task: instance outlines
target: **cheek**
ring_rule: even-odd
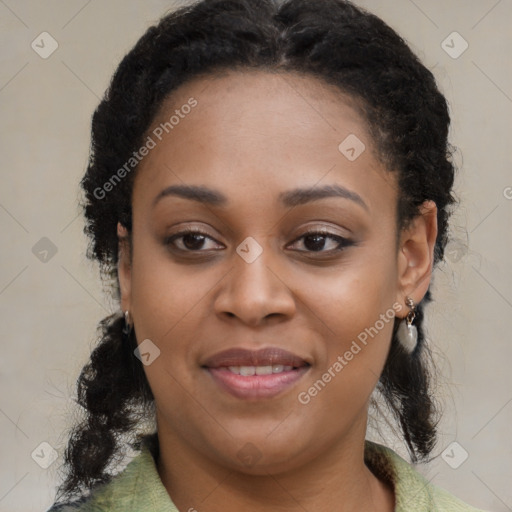
[[[397,283],[396,257],[388,247],[386,251],[373,251],[359,252],[353,257],[348,258],[345,264],[328,275],[320,273],[297,275],[291,279],[300,284],[295,290],[298,296],[302,294],[300,302],[306,303],[313,311],[312,318],[318,320],[318,325],[328,339],[348,341],[356,337],[367,328],[374,325],[381,315],[387,312],[389,317],[393,312],[392,306],[396,299]],[[379,322],[380,330],[385,330]]]
[[[337,300],[318,308],[321,312],[324,324],[329,326],[326,330],[329,334],[323,336],[324,350],[319,365],[314,369],[309,382],[298,390],[297,400],[303,407],[302,416],[302,429],[315,428],[315,418],[322,418],[322,432],[326,439],[334,438],[340,430],[348,429],[355,419],[364,417],[368,401],[378,382],[388,354],[395,316],[392,300],[381,292],[376,282],[356,280],[338,288]]]
[[[208,325],[212,322],[212,292],[229,270],[229,266],[222,266],[201,267],[201,265],[181,265],[174,263],[156,243],[142,238],[134,242],[134,251],[132,275],[132,307],[137,339],[139,343],[148,338],[160,351],[157,359],[149,365],[145,366],[144,370],[157,401],[168,404],[171,408],[188,409],[191,403],[183,389],[194,394],[195,387],[194,374],[197,369],[197,353],[200,347],[204,347],[209,335]]]
[[[204,308],[204,301],[208,301],[208,292],[223,275],[217,270],[200,270],[200,266],[190,265],[179,265],[173,262],[165,253],[165,249],[161,248],[154,242],[142,240],[138,245],[146,248],[134,252],[132,278],[132,301],[138,338],[143,337],[162,341],[171,338],[178,340],[182,338],[181,334],[188,331],[193,327],[198,328],[198,316]]]
[[[322,411],[322,403],[336,404],[340,407],[351,409],[362,407],[375,387],[383,368],[389,348],[395,318],[397,277],[396,260],[389,246],[386,251],[367,252],[331,277],[319,279],[318,276],[302,281],[308,290],[307,301],[315,315],[311,315],[323,337],[324,349],[314,376],[314,384],[311,388],[303,389],[301,403],[306,404],[314,411]],[[315,399],[320,394],[324,396],[319,400]]]
[[[193,364],[193,355],[190,349],[201,334],[200,329],[203,322],[200,316],[206,296],[213,283],[205,282],[206,273],[201,273],[175,265],[166,258],[158,255],[159,250],[154,248],[143,254],[135,254],[133,260],[132,285],[132,300],[137,339],[139,344],[148,338],[159,349],[158,356],[152,363],[143,367],[159,408],[185,411],[191,406],[188,393],[194,389],[193,374],[190,370]]]

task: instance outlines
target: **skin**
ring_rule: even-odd
[[[429,286],[437,228],[435,203],[425,202],[419,215],[398,234],[396,209],[398,194],[395,177],[380,161],[354,100],[311,76],[251,70],[195,79],[174,92],[155,119],[152,129],[166,120],[193,96],[199,103],[143,160],[138,169],[133,188],[133,225],[131,247],[124,227],[117,225],[120,242],[119,275],[123,310],[129,310],[139,343],[149,338],[161,352],[145,371],[156,400],[160,455],[157,471],[179,510],[217,511],[252,510],[303,511],[394,510],[393,489],[374,475],[363,461],[368,405],[389,351],[393,321],[387,322],[374,338],[307,404],[299,403],[298,394],[309,389],[350,347],[353,340],[396,303],[400,304],[399,318],[407,315],[406,295],[419,303]],[[253,350],[271,346],[289,350],[312,364],[297,384],[271,399],[242,400],[224,392],[201,366],[206,357],[235,346]],[[309,189],[336,184],[358,194],[366,206],[348,198],[328,197],[292,207],[280,204],[279,194],[297,187]],[[202,185],[219,191],[228,198],[226,205],[213,205],[175,196],[154,200],[164,188],[179,184]],[[355,134],[367,147],[358,158],[350,162],[337,148],[349,134]],[[235,250],[248,236],[255,239],[263,251],[256,260],[248,264]],[[165,239],[188,227],[199,228],[207,238],[183,237],[166,246]],[[303,234],[321,229],[350,240],[337,252],[338,240],[327,237],[313,240]],[[256,463],[243,463],[240,456],[251,449]]]

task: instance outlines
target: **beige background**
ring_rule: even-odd
[[[43,2],[24,0],[0,0],[0,146],[1,162],[0,225],[2,240],[0,271],[1,348],[0,371],[0,511],[44,511],[52,502],[60,458],[46,470],[35,463],[30,454],[44,441],[63,453],[67,415],[77,375],[94,341],[97,321],[118,308],[102,291],[96,268],[85,257],[86,243],[77,207],[78,183],[87,161],[91,115],[121,57],[162,13],[182,2],[107,0],[50,0]],[[446,382],[440,392],[447,406],[435,462],[420,469],[428,478],[476,506],[497,512],[512,510],[511,463],[512,388],[510,319],[512,312],[512,273],[509,266],[512,249],[512,184],[510,138],[512,127],[511,33],[512,4],[511,0],[357,0],[400,32],[435,74],[450,103],[453,118],[452,141],[458,148],[456,162],[462,168],[456,185],[461,204],[455,219],[455,239],[448,252],[448,260],[435,272],[435,302],[427,312],[433,348],[443,356],[439,364]],[[46,60],[31,49],[31,42],[43,31],[51,33],[60,47]],[[467,50],[455,60],[446,53],[440,44],[455,30],[470,44]],[[440,454],[455,440],[470,456],[457,470],[449,466]],[[50,239],[58,251],[42,263],[31,250],[42,237]],[[450,463],[461,459],[461,447],[449,447]],[[385,442],[406,453],[392,438]],[[454,39],[454,52],[461,48],[461,40]]]

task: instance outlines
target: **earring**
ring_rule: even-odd
[[[417,338],[418,336],[417,329],[413,322],[416,315],[415,313],[416,305],[410,297],[406,297],[406,304],[410,310],[407,315],[400,324],[397,333],[397,339],[408,354],[413,352],[417,344]]]
[[[131,321],[130,317],[129,310],[127,310],[124,312],[124,316],[125,324],[123,329],[123,333],[128,336],[131,332],[132,328]]]

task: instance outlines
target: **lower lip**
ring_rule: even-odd
[[[289,389],[308,371],[309,367],[305,366],[294,370],[267,375],[242,376],[232,372],[226,368],[208,368],[206,369],[217,383],[224,389],[237,398],[246,399],[251,399],[272,398]]]

